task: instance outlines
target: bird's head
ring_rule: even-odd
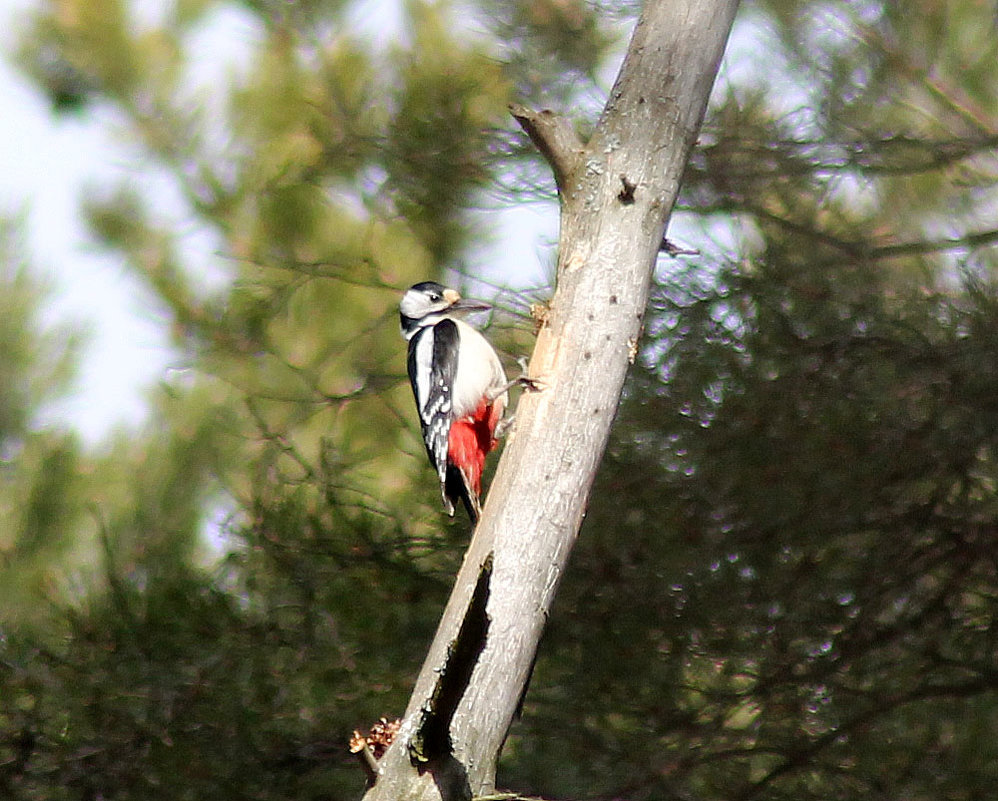
[[[405,292],[400,303],[400,319],[403,335],[409,338],[422,326],[431,325],[448,316],[459,316],[469,312],[490,310],[491,306],[479,300],[465,299],[456,291],[433,281],[424,281],[414,285]]]

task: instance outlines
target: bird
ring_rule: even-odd
[[[487,454],[497,446],[497,431],[508,403],[508,388],[518,382],[508,382],[498,354],[482,334],[463,319],[469,313],[489,310],[492,306],[481,301],[462,298],[458,292],[433,281],[423,281],[412,286],[403,294],[399,307],[401,332],[407,343],[407,371],[419,415],[424,443],[429,459],[439,478],[444,509],[453,518],[456,504],[460,499],[474,525],[481,514],[481,479]]]

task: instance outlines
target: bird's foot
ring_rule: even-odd
[[[521,374],[515,378],[500,387],[495,388],[488,393],[487,398],[489,402],[502,395],[512,388],[518,386],[527,391],[533,392],[544,390],[544,385],[542,381],[528,377],[528,365],[526,357],[521,357],[516,360],[521,368]]]
[[[522,356],[516,360],[521,369],[521,374],[511,382],[511,384],[518,385],[526,391],[535,392],[544,390],[544,383],[528,376],[529,366],[527,358]]]

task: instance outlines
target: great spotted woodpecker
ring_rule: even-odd
[[[443,505],[452,517],[457,499],[463,501],[473,524],[480,515],[481,478],[486,456],[496,445],[496,431],[508,402],[508,382],[498,355],[482,334],[462,319],[469,312],[487,310],[492,307],[482,302],[463,298],[455,291],[430,280],[416,284],[406,291],[400,303],[401,332],[408,342],[408,374],[419,414],[425,447],[440,480]]]

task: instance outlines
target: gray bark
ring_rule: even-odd
[[[736,9],[738,0],[649,0],[637,24],[623,66],[590,142],[582,144],[563,121],[549,113],[512,108],[514,115],[552,165],[562,204],[557,287],[531,359],[530,373],[545,389],[521,397],[513,436],[508,443],[431,649],[418,679],[396,741],[380,761],[378,778],[365,801],[462,800],[494,792],[497,759],[527,683],[547,614],[583,518],[592,481],[605,448],[629,362],[633,360],[641,330],[651,276],[689,152],[694,143]]]

